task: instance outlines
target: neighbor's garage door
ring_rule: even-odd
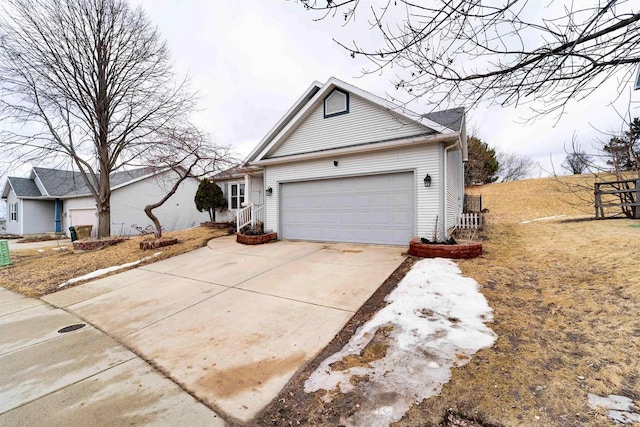
[[[414,232],[415,205],[414,200],[414,192],[415,182],[413,172],[379,175],[289,183],[281,184],[281,237],[287,239],[407,245]]]

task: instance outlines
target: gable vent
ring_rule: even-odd
[[[349,113],[349,94],[339,89],[335,89],[333,92],[324,99],[324,118],[326,118]]]

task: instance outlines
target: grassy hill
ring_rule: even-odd
[[[492,425],[534,425],[538,426],[579,425],[597,426],[614,424],[604,410],[590,408],[587,394],[626,396],[640,404],[640,360],[637,356],[640,345],[640,266],[640,219],[595,220],[592,199],[594,176],[584,176],[532,179],[509,183],[490,184],[466,189],[470,194],[483,194],[483,206],[491,211],[486,216],[489,224],[483,234],[484,256],[459,262],[463,274],[476,279],[494,312],[494,322],[491,327],[499,337],[494,346],[477,354],[468,365],[453,371],[453,376],[440,395],[415,406],[406,415],[407,425],[437,425],[447,409]],[[568,187],[582,188],[577,195],[567,191]]]
[[[498,222],[515,222],[530,221],[534,219],[561,215],[572,216],[594,216],[593,197],[593,184],[596,178],[592,175],[569,176],[531,179],[505,183],[496,183],[478,186],[467,187],[466,192],[475,195],[482,194],[483,202],[483,208],[488,208],[493,219]]]

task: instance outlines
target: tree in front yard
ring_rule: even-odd
[[[144,211],[153,223],[156,230],[155,235],[158,239],[162,237],[162,228],[159,220],[153,210],[163,205],[178,189],[181,183],[188,179],[199,179],[206,175],[226,169],[237,162],[230,153],[228,147],[217,146],[211,143],[209,137],[192,125],[187,125],[165,131],[160,134],[160,139],[142,155],[141,162],[148,165],[153,165],[167,171],[165,175],[166,192],[161,199],[144,207]]]
[[[195,204],[199,212],[207,211],[209,213],[211,222],[216,222],[215,212],[219,209],[222,210],[227,206],[227,201],[224,197],[222,190],[218,185],[205,178],[200,183],[195,196]]]
[[[0,88],[0,157],[5,162],[40,164],[44,161],[81,172],[83,183],[93,197],[98,213],[98,238],[110,235],[111,173],[133,167],[157,141],[171,128],[186,122],[188,114],[194,108],[194,95],[186,88],[185,81],[176,78],[165,42],[140,6],[132,7],[124,0],[6,0],[0,4]]]

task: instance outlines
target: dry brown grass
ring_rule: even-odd
[[[0,269],[0,286],[4,287],[30,297],[38,297],[55,291],[58,285],[70,279],[101,269],[136,261],[151,255],[155,252],[161,252],[158,256],[143,262],[143,264],[154,262],[193,250],[205,246],[209,239],[227,234],[227,230],[218,230],[206,228],[193,228],[191,229],[164,233],[163,237],[173,237],[178,238],[179,243],[174,245],[161,248],[155,251],[142,251],[139,247],[141,236],[131,238],[125,242],[96,251],[76,254],[69,250],[58,252],[48,249],[41,253],[35,249],[10,253],[14,264]]]
[[[437,425],[448,409],[497,425],[540,425],[544,426],[614,425],[601,411],[592,410],[587,403],[587,393],[624,395],[633,399],[640,405],[640,251],[640,222],[626,219],[596,221],[565,218],[547,221],[520,222],[548,216],[592,214],[590,205],[575,206],[563,202],[568,195],[559,193],[551,178],[504,184],[492,184],[473,190],[483,194],[483,205],[489,209],[491,222],[484,245],[485,253],[481,258],[459,262],[464,274],[477,280],[494,313],[495,320],[491,327],[500,336],[494,346],[479,353],[465,367],[454,370],[450,383],[445,386],[441,395],[413,407],[399,425]]]

